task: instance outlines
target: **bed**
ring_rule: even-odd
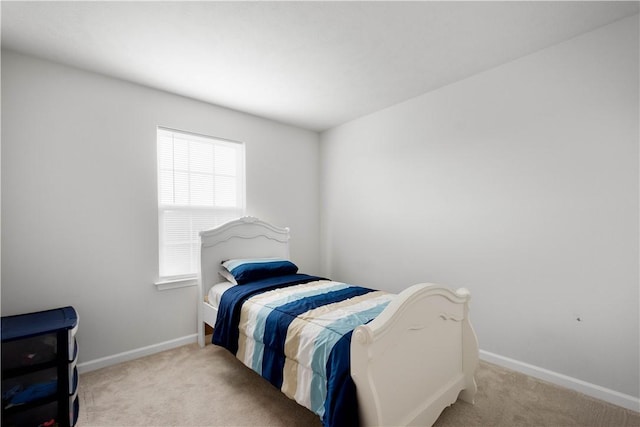
[[[478,342],[468,317],[470,296],[466,289],[453,290],[434,284],[416,284],[395,295],[330,281],[320,277],[310,276],[308,281],[300,279],[304,274],[296,273],[296,280],[302,280],[286,290],[290,295],[295,287],[348,287],[349,298],[376,295],[375,300],[385,302],[372,318],[367,317],[339,340],[347,358],[345,383],[332,388],[342,394],[347,394],[345,384],[353,384],[353,401],[347,396],[331,397],[331,385],[324,385],[327,401],[345,398],[342,407],[354,407],[359,425],[412,425],[431,426],[443,410],[460,399],[473,404],[477,389],[474,375],[478,362]],[[205,346],[205,324],[214,328],[214,342],[222,336],[231,344],[230,350],[239,357],[236,351],[245,352],[244,343],[234,344],[242,321],[230,328],[234,333],[226,331],[231,317],[241,318],[253,303],[250,297],[237,303],[233,309],[228,307],[233,293],[246,292],[252,286],[272,292],[282,292],[277,282],[281,277],[238,285],[230,284],[221,277],[222,263],[228,260],[266,258],[290,259],[289,246],[289,229],[277,227],[253,217],[244,217],[201,233],[198,317],[198,340],[201,347]],[[354,418],[340,418],[342,413],[329,414],[333,407],[325,402],[324,407],[319,413],[317,402],[314,409],[295,397],[297,401],[320,415],[325,426],[350,425]],[[277,384],[263,372],[259,372],[289,396],[281,380]],[[331,363],[327,363],[327,383],[334,381],[328,371]],[[266,298],[267,292],[262,290],[258,294],[258,298]],[[290,363],[289,356],[282,355],[283,363]],[[330,357],[339,351],[334,348]]]

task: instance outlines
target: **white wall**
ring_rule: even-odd
[[[317,135],[311,132],[11,52],[2,51],[2,315],[73,304],[81,314],[81,362],[196,333],[196,288],[158,292],[152,284],[157,277],[157,225],[155,159],[155,126],[162,125],[246,142],[247,146],[247,213],[292,228],[292,254],[305,272],[318,273],[318,212],[322,213],[323,272],[336,279],[397,291],[417,282],[429,281],[470,288],[473,294],[472,317],[482,349],[638,397],[638,320],[638,25],[636,16],[323,133],[319,152]]]
[[[322,133],[321,137],[321,225],[323,268],[331,278],[398,292],[417,282],[434,282],[472,290],[472,316],[481,349],[632,396],[639,395],[638,125],[638,15]]]
[[[6,315],[66,305],[75,305],[81,319],[79,334],[81,363],[196,333],[196,287],[159,291],[153,285],[158,273],[156,158],[156,126],[160,125],[245,142],[247,171],[247,213],[292,229],[291,249],[293,258],[305,272],[319,273],[319,150],[317,134],[264,119],[11,52],[2,51],[2,314]]]

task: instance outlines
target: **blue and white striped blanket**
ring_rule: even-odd
[[[355,387],[350,376],[350,340],[353,329],[374,319],[390,302],[394,295],[383,292],[327,280],[302,274],[296,274],[268,279],[232,287],[223,294],[220,305],[212,343],[224,346],[237,356],[243,363],[264,377],[288,396],[320,416],[325,426],[358,425]]]

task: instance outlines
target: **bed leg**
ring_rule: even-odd
[[[475,404],[475,398],[477,391],[477,385],[475,379],[471,378],[471,384],[467,383],[466,388],[459,393],[459,399],[471,404]]]
[[[475,403],[475,398],[478,388],[475,379],[475,374],[479,361],[479,349],[477,337],[469,320],[469,304],[470,294],[467,289],[461,288],[456,291],[457,294],[467,298],[464,309],[464,319],[462,323],[463,347],[463,368],[465,387],[459,394],[459,398],[464,401],[473,404]]]
[[[475,374],[478,364],[478,353],[477,340],[475,339],[475,335],[469,324],[469,329],[466,329],[474,335],[468,337],[468,343],[463,357],[464,389],[459,393],[459,398],[464,401],[473,404],[475,403],[475,398],[478,388],[475,378]]]

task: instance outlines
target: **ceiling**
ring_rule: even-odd
[[[640,2],[534,2],[165,2],[3,2],[1,6],[3,47],[301,127],[317,131],[328,129],[515,59],[638,12]]]

